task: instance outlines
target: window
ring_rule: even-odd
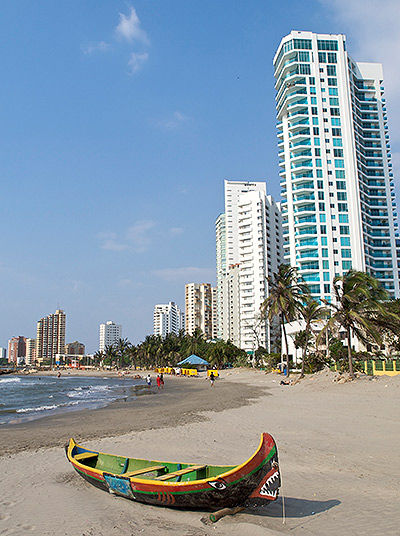
[[[331,125],[334,126],[341,126],[341,123],[340,118],[332,117],[331,120]]]
[[[326,215],[324,214],[320,214],[320,222],[326,223],[324,222],[326,222]]]
[[[328,86],[337,86],[337,78],[328,78]]]
[[[315,151],[315,156],[321,156],[321,150],[318,148],[317,148],[313,151]]]
[[[343,157],[343,149],[334,149],[334,157]]]
[[[310,77],[309,80],[309,84],[311,85],[315,85],[315,77]]]
[[[328,65],[327,68],[327,75],[330,76],[336,76],[336,66],[334,65]]]
[[[333,116],[340,116],[340,109],[338,108],[330,108],[330,115]]]
[[[342,139],[340,138],[334,138],[333,141],[333,146],[336,147],[342,147]]]
[[[336,88],[329,88],[329,95],[332,96],[338,96],[338,89]]]
[[[329,261],[324,260],[322,261],[323,263],[323,269],[329,269]]]
[[[320,146],[320,138],[316,137],[314,139],[314,145],[316,146]]]
[[[347,203],[338,203],[338,212],[348,212],[348,207]]]
[[[342,223],[347,223],[349,222],[348,215],[346,214],[343,214],[339,215],[339,222]],[[348,234],[346,233],[341,233],[344,234]]]
[[[318,121],[318,117],[312,117],[312,124],[314,125],[318,125],[319,123]]]
[[[315,161],[316,168],[317,167],[322,167],[322,160],[318,158]]]
[[[342,135],[341,130],[340,128],[332,128],[332,135],[335,136],[340,136]]]
[[[341,246],[350,246],[350,237],[341,237],[340,240]]]
[[[326,63],[326,53],[324,52],[318,52],[318,59],[320,63]]]
[[[309,52],[301,51],[299,51],[298,54],[298,60],[301,62],[309,62],[310,60]]]
[[[319,203],[319,210],[321,211],[325,211],[325,204],[323,203]]]
[[[347,201],[347,193],[345,192],[337,192],[337,199],[340,201]]]
[[[317,107],[311,107],[311,114],[314,115],[318,115]]]
[[[322,248],[322,257],[328,257],[328,249],[324,248]]]
[[[328,237],[324,236],[322,237],[321,238],[321,245],[323,246],[327,246],[327,238]]]
[[[337,179],[340,178],[345,178],[345,171],[343,170],[336,170],[335,173],[335,175]]]
[[[327,55],[327,62],[330,63],[337,63],[337,54],[334,52],[328,52]]]
[[[322,178],[323,176],[323,174],[322,169],[318,169],[317,168],[316,173],[317,178]]]
[[[335,168],[343,168],[344,166],[344,160],[342,159],[335,159]]]
[[[320,228],[321,234],[327,234],[327,229],[326,225],[321,225]]]
[[[310,65],[308,64],[300,64],[299,67],[299,73],[302,74],[309,75],[311,72]]]
[[[317,188],[319,189],[323,189],[323,181],[318,180],[317,183]]]
[[[319,191],[318,194],[318,199],[320,200],[324,200],[324,193],[323,191]]]
[[[293,45],[294,49],[311,49],[312,47],[312,41],[307,39],[294,39],[293,41]],[[337,50],[337,48],[335,49],[328,49],[331,50]]]
[[[311,97],[311,102],[312,106],[314,103],[316,106],[317,102],[317,98],[315,97]]]
[[[319,128],[317,127],[313,127],[313,134],[315,135],[319,135]]]
[[[324,287],[324,293],[329,293],[330,291],[330,284],[326,284],[325,282]]]
[[[351,258],[351,249],[343,249],[342,248],[341,253],[342,258]]]
[[[316,94],[316,88],[313,86],[311,86],[310,89],[310,94]]]
[[[330,107],[331,106],[339,106],[339,99],[334,97],[330,97],[329,100]]]
[[[340,231],[340,234],[343,235],[350,234],[349,231],[349,226],[340,225],[339,227]]]
[[[351,270],[352,268],[352,262],[350,261],[342,261],[342,269],[345,270]]]
[[[336,189],[339,190],[346,190],[346,185],[345,181],[336,181]]]
[[[317,40],[317,44],[318,50],[324,50],[337,51],[338,49],[338,42],[333,40]]]

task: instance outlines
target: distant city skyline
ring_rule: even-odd
[[[383,64],[395,184],[398,190],[397,166],[400,161],[400,67],[394,59],[400,50],[397,22],[400,15],[399,2],[371,0],[365,10],[361,0],[314,0],[298,5],[289,0],[271,4],[255,0],[243,6],[228,0],[195,2],[176,0],[171,4],[161,0],[102,2],[35,3],[24,1],[1,5],[2,67],[7,74],[2,83],[2,206],[0,224],[2,230],[0,346],[6,347],[11,336],[36,337],[35,321],[62,306],[67,315],[66,340],[82,340],[90,354],[98,349],[98,325],[110,317],[124,325],[124,336],[136,344],[152,333],[154,303],[167,303],[172,295],[179,304],[184,302],[184,284],[190,281],[206,281],[215,284],[215,215],[219,214],[224,179],[267,178],[268,192],[278,201],[280,193],[276,131],[275,95],[272,59],[282,38],[294,29],[347,35],[350,57]]]

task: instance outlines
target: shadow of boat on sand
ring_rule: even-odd
[[[341,501],[335,499],[324,501],[303,499],[291,497],[284,497],[285,511],[285,518],[304,518],[324,512],[341,504]],[[253,508],[246,508],[245,512],[252,515],[282,518],[282,496],[280,496],[278,500],[265,507]]]

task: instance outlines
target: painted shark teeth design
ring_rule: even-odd
[[[259,492],[260,495],[268,497],[275,498],[277,497],[279,482],[279,473],[278,471],[272,474],[266,481],[261,488]]]

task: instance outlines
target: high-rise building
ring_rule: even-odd
[[[110,346],[117,343],[121,339],[122,333],[122,326],[116,324],[112,321],[108,321],[105,323],[100,324],[99,345],[99,349],[101,352],[105,351],[106,346]]]
[[[32,338],[27,338],[26,341],[26,357],[25,361],[27,365],[33,365],[36,361],[36,339]]]
[[[36,352],[36,360],[40,363],[44,361],[53,362],[57,353],[63,353],[65,342],[66,316],[63,310],[59,309],[54,313],[40,319],[37,323]]]
[[[213,287],[211,287],[211,306],[212,328],[212,339],[215,340],[218,338],[218,302],[217,298],[218,294],[217,286]]]
[[[154,335],[165,337],[171,333],[178,335],[180,331],[185,329],[184,314],[176,304],[175,302],[170,302],[167,304],[159,304],[155,305],[153,317]]]
[[[85,355],[85,346],[84,344],[79,342],[80,341],[73,341],[75,342],[65,344],[64,353],[66,354],[81,355]]]
[[[22,336],[12,337],[8,342],[8,363],[18,364],[21,359],[25,359],[26,353],[26,338]]]
[[[261,317],[260,308],[268,293],[267,278],[276,271],[282,260],[282,238],[280,208],[270,196],[266,196],[266,182],[232,181],[225,181],[225,213],[220,215],[216,222],[218,326],[218,336],[225,340],[231,340],[234,344],[251,353],[260,346],[271,349],[271,336],[270,327],[266,319]]]
[[[212,289],[211,284],[207,283],[196,284],[196,283],[185,284],[185,330],[188,335],[193,335],[196,329],[200,329],[206,339],[211,339],[213,335],[212,324]]]
[[[311,292],[315,297],[333,301],[332,281],[335,276],[344,274],[351,268],[368,272],[378,279],[393,297],[399,297],[399,276],[396,253],[396,217],[393,178],[382,68],[381,64],[355,62],[347,53],[345,35],[330,35],[293,31],[283,38],[274,57],[279,157],[282,193],[282,209],[285,262],[299,268],[299,273],[309,286]]]
[[[7,349],[3,347],[0,347],[0,359],[6,359],[7,355]]]

